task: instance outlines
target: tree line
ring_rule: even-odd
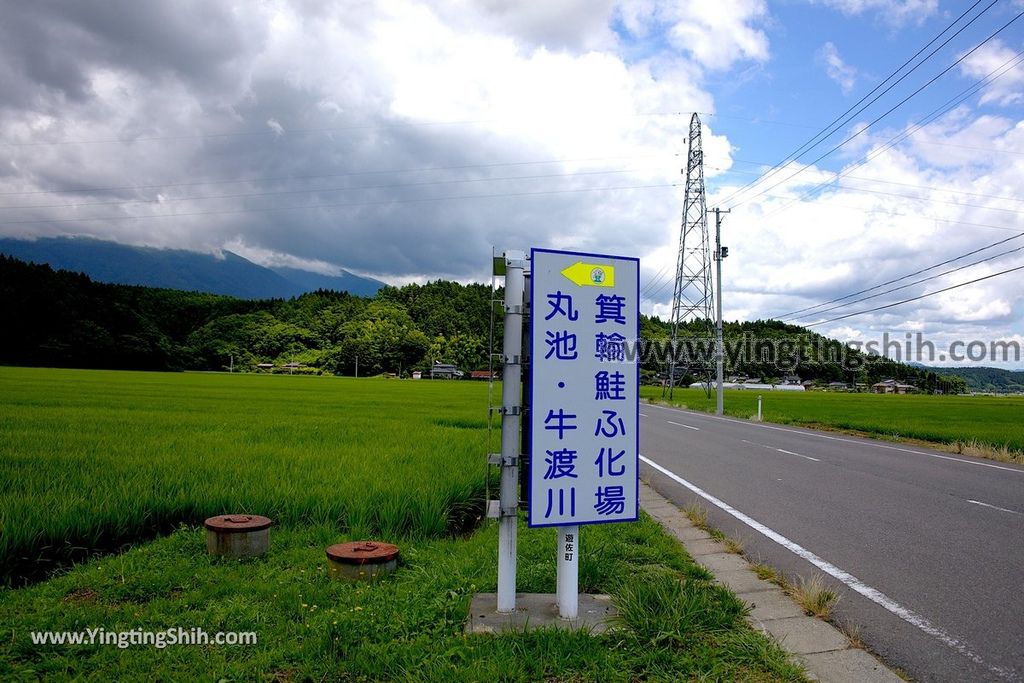
[[[487,369],[492,335],[492,298],[502,298],[486,285],[441,281],[382,288],[372,299],[323,289],[290,299],[250,300],[203,293],[94,282],[87,276],[0,256],[0,294],[7,306],[8,333],[0,336],[0,363],[35,366],[159,370],[253,370],[260,364],[297,364],[298,372],[353,375],[358,361],[359,375],[427,370],[435,362],[451,363],[465,371]],[[802,328],[772,320],[725,323],[725,338],[735,349],[747,338],[782,343],[794,356],[790,359],[767,358],[759,353],[727,357],[727,372],[769,380],[790,372],[821,382],[871,383],[888,377],[911,383],[926,391],[952,393],[964,390],[962,378],[936,375],[927,370],[846,349],[841,360],[830,352],[843,345]],[[671,327],[665,320],[641,315],[641,337],[648,342],[666,342],[671,336]],[[667,358],[649,353],[642,358],[641,370],[650,381],[666,374]],[[502,336],[500,307],[494,313],[493,338],[498,345]],[[703,335],[701,323],[689,323],[681,335],[696,338]]]

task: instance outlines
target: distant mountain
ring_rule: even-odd
[[[374,296],[384,283],[373,279],[360,277],[343,270],[339,276],[331,276],[293,268],[283,267],[273,267],[269,269],[292,283],[302,287],[303,292],[321,290],[345,291],[358,296]]]
[[[969,389],[978,392],[1009,393],[1024,392],[1024,371],[1014,371],[989,367],[936,367],[928,369],[940,375],[953,376],[959,376],[966,380]]]
[[[370,297],[383,286],[381,282],[342,271],[339,276],[327,276],[291,268],[265,268],[229,251],[222,252],[222,257],[192,251],[130,246],[107,241],[77,237],[73,238],[46,238],[33,241],[8,239],[0,239],[0,252],[26,261],[49,265],[54,268],[84,273],[94,280],[117,284],[139,285],[227,295],[249,299],[288,298],[319,289],[331,289]]]

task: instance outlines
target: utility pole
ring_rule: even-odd
[[[355,357],[355,378],[358,378],[359,362],[359,358],[357,354]]]
[[[721,247],[721,215],[732,211],[715,208],[716,238],[715,260],[717,267],[717,280],[715,301],[717,309],[715,350],[717,382],[716,415],[724,415],[724,354],[723,331],[722,296],[722,260],[728,256],[728,247]]]

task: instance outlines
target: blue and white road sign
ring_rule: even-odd
[[[639,260],[635,258],[535,249],[531,251],[530,331],[531,433],[529,526],[536,527],[635,521],[638,515],[639,401]]]

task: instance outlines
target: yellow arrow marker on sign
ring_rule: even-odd
[[[585,262],[579,261],[560,272],[572,282],[579,286],[614,287],[615,283],[615,270],[614,266],[583,263]]]

